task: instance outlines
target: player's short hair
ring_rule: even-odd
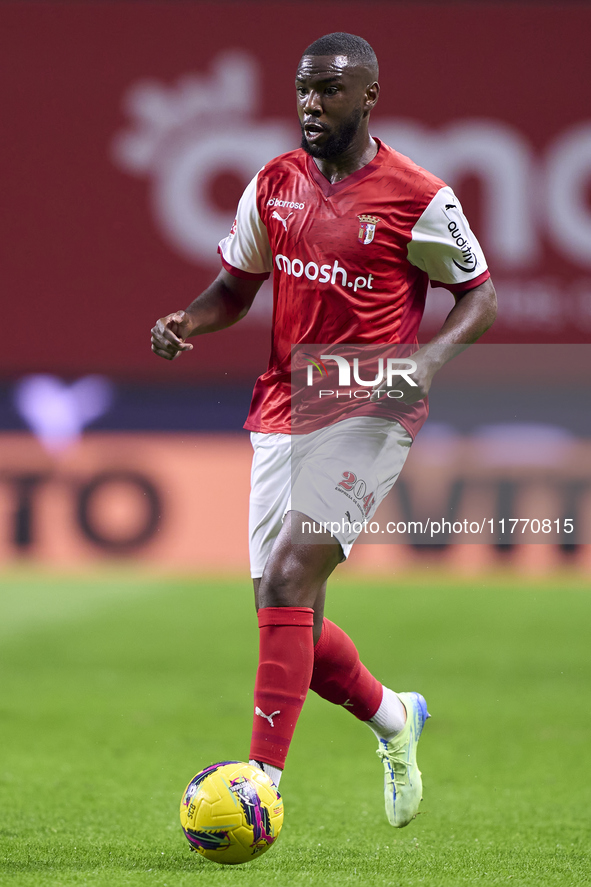
[[[336,32],[322,36],[316,40],[305,49],[302,56],[314,56],[341,55],[346,56],[352,62],[366,67],[376,79],[379,75],[378,61],[375,52],[369,43],[359,36],[343,32]]]

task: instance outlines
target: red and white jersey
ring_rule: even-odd
[[[416,344],[428,286],[444,286],[456,295],[473,288],[489,277],[484,255],[466,220],[458,199],[444,182],[376,139],[379,151],[370,163],[336,184],[330,183],[302,148],[273,159],[259,172],[243,193],[232,230],[218,246],[224,267],[235,276],[262,280],[274,273],[274,297],[271,354],[268,369],[257,381],[245,429],[253,431],[292,433],[290,410],[290,346],[302,344]],[[357,413],[395,418],[414,436],[427,415],[427,403],[423,401],[410,407],[375,404],[353,405]],[[343,419],[352,409],[343,404]]]

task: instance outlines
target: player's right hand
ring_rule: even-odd
[[[185,338],[191,333],[191,327],[189,317],[186,312],[181,310],[159,319],[151,331],[151,349],[157,355],[168,360],[173,360],[183,352],[193,350],[193,345],[185,342]]]

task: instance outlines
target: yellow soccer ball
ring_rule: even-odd
[[[257,767],[243,762],[220,762],[204,769],[193,778],[181,797],[180,816],[183,831],[192,848],[207,859],[223,864],[241,864],[256,858],[266,852],[278,837],[282,826],[284,812],[282,799],[270,777]]]

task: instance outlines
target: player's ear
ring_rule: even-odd
[[[374,108],[377,103],[379,97],[380,89],[379,83],[376,80],[366,87],[365,98],[366,111],[370,111]]]

